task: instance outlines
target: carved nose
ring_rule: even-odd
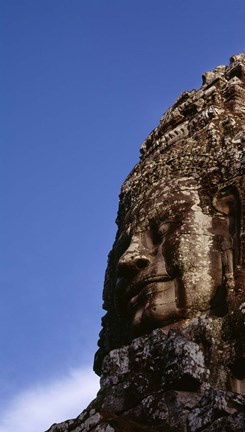
[[[145,255],[137,254],[133,254],[129,252],[126,251],[126,252],[120,259],[118,263],[118,276],[125,276],[133,274],[148,267],[150,263],[150,261]]]

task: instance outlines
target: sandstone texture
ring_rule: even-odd
[[[232,56],[229,66],[219,66],[213,71],[204,74],[202,88],[183,93],[173,106],[162,116],[159,126],[153,130],[142,146],[140,160],[122,186],[117,220],[118,230],[113,248],[109,255],[103,295],[105,314],[98,344],[99,348],[95,356],[94,369],[101,378],[100,389],[96,398],[77,418],[53,425],[48,432],[99,432],[136,431],[188,432],[245,431],[245,211],[245,54]]]

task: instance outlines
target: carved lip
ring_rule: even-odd
[[[130,302],[132,299],[140,294],[143,288],[144,288],[148,285],[154,283],[165,282],[169,282],[175,280],[169,276],[165,275],[156,275],[158,276],[153,276],[145,278],[136,283],[130,285],[126,291],[127,302]]]

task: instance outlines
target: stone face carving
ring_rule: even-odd
[[[97,397],[78,418],[51,427],[50,432],[61,431],[169,431],[243,431],[245,427],[244,397],[245,389],[245,249],[244,232],[245,180],[244,176],[245,146],[245,55],[232,56],[230,66],[220,66],[204,75],[201,89],[183,93],[177,101],[162,117],[159,125],[149,136],[141,147],[141,159],[126,179],[121,192],[117,221],[118,229],[115,242],[109,256],[103,296],[106,313],[102,320],[102,329],[94,365],[96,371],[101,377],[101,387]]]
[[[228,284],[234,284],[234,268],[239,261],[239,229],[240,211],[236,191],[229,188],[224,189],[214,196],[215,207],[211,200],[204,208],[200,199],[200,189],[197,181],[193,178],[178,178],[171,182],[163,181],[149,189],[144,199],[144,208],[139,202],[139,208],[134,210],[135,225],[130,225],[121,235],[119,242],[126,236],[127,240],[126,249],[118,259],[117,268],[117,276],[113,294],[116,311],[121,320],[129,338],[146,333],[155,328],[164,327],[175,322],[194,317],[199,314],[217,308],[226,309],[226,292]],[[143,218],[143,224],[139,223]]]

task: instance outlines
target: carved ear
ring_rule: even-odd
[[[215,195],[213,199],[213,205],[216,210],[226,215],[238,214],[236,213],[239,212],[239,206],[240,208],[239,202],[240,202],[238,193],[235,187],[233,186],[228,186],[218,191]]]

